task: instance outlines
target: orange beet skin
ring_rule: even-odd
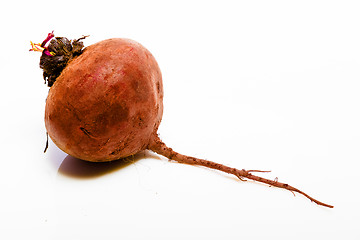
[[[50,89],[46,102],[45,115],[45,126],[50,137],[57,146],[65,152],[75,157],[83,160],[100,162],[113,160],[129,156],[147,148],[152,135],[156,134],[163,112],[163,90],[161,72],[155,59],[150,52],[137,42],[127,39],[114,38],[102,41],[85,48],[84,52],[69,63]]]

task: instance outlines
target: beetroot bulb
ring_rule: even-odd
[[[40,44],[31,43],[32,47],[31,51],[41,51],[40,66],[43,70],[43,78],[50,88],[45,107],[45,125],[48,135],[61,150],[79,159],[94,162],[103,162],[121,159],[135,154],[144,150],[150,150],[169,159],[180,163],[204,166],[234,175],[241,180],[249,179],[301,194],[317,204],[332,208],[332,206],[316,200],[298,189],[287,184],[257,176],[253,172],[266,172],[258,170],[241,170],[210,161],[180,154],[165,145],[159,137],[157,132],[163,113],[163,88],[161,71],[153,55],[142,45],[130,39],[114,38],[101,41],[85,48],[82,41],[85,37],[70,41],[64,37],[54,37],[54,33],[49,33],[46,39]]]

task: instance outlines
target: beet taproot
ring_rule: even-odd
[[[42,52],[40,66],[44,71],[44,78],[50,87],[45,109],[45,125],[48,134],[55,144],[66,153],[83,160],[97,162],[112,161],[133,155],[144,150],[150,150],[180,163],[199,165],[232,174],[241,180],[250,179],[301,194],[320,205],[332,208],[332,206],[319,201],[296,188],[276,180],[271,180],[254,175],[253,172],[267,172],[258,170],[241,170],[210,161],[180,154],[165,145],[159,137],[157,131],[163,114],[163,88],[161,72],[153,55],[142,45],[132,40],[119,38],[108,39],[89,46],[83,49],[82,41],[85,37],[70,41],[65,38],[55,37],[51,32],[41,44],[32,44],[32,50]]]
[[[57,146],[65,152],[77,158],[89,161],[110,161],[129,156],[147,148],[152,133],[157,130],[161,120],[163,109],[163,89],[160,69],[151,53],[138,43],[125,39],[108,39],[86,48],[82,54],[68,64],[51,88],[46,101],[45,116],[45,126],[50,137]]]

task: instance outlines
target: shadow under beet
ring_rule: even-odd
[[[99,177],[119,170],[124,168],[142,159],[151,158],[155,158],[160,159],[159,157],[151,152],[147,151],[143,151],[132,156],[125,158],[113,161],[107,162],[90,162],[78,159],[70,155],[65,158],[58,169],[58,173],[65,176],[82,179],[87,179]]]

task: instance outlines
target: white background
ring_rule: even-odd
[[[0,133],[1,158],[0,177],[0,239],[249,239],[360,239],[359,227],[360,201],[359,193],[360,125],[360,5],[359,1],[159,1],[36,1],[2,1],[0,8],[1,36],[0,68],[1,72],[0,101],[1,116]],[[204,158],[242,169],[273,170],[266,177],[288,183],[325,202],[334,205],[334,210],[318,206],[301,195],[251,182],[242,182],[231,176],[203,168],[173,163],[152,153],[143,153],[127,161],[102,164],[91,164],[75,159],[60,151],[51,142],[47,154],[43,153],[46,139],[43,118],[45,101],[48,89],[43,83],[42,73],[38,66],[40,54],[29,52],[29,41],[41,42],[52,29],[59,36],[66,36],[71,39],[91,34],[85,41],[86,46],[109,37],[126,37],[140,42],[152,52],[162,69],[165,95],[163,120],[159,132],[165,143],[181,153]]]

